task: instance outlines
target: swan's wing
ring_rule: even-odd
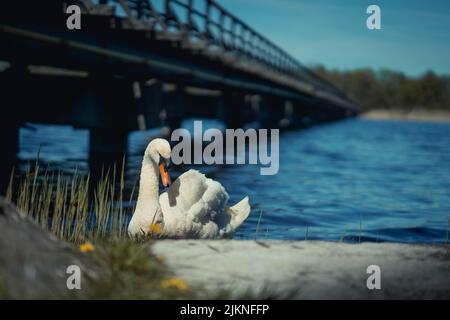
[[[220,237],[229,237],[233,235],[236,230],[247,218],[250,213],[251,209],[248,197],[244,197],[241,201],[234,205],[228,208],[228,207],[222,212],[218,214],[215,223],[217,224]]]
[[[242,200],[226,210],[227,213],[231,215],[231,219],[230,224],[232,229],[235,230],[246,220],[250,213],[251,209],[248,196],[242,199]]]
[[[187,215],[188,219],[194,222],[200,222],[204,223],[214,219],[218,212],[223,211],[229,198],[228,194],[220,183],[209,178],[196,170],[189,170],[178,178],[165,193],[161,194],[160,201],[164,213],[181,214]]]

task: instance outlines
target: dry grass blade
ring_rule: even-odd
[[[61,172],[51,173],[47,169],[42,173],[37,160],[34,169],[29,165],[23,177],[16,179],[13,171],[11,176],[6,195],[8,199],[14,201],[19,209],[27,214],[45,229],[62,239],[78,244],[87,240],[93,241],[112,237],[119,238],[127,237],[126,228],[127,216],[132,213],[133,207],[134,186],[128,203],[128,207],[124,207],[124,191],[125,187],[124,164],[121,168],[119,185],[116,187],[116,168],[114,167],[111,173],[109,171],[102,175],[95,188],[90,188],[91,180],[89,175],[83,175],[76,169],[71,175],[65,175]]]

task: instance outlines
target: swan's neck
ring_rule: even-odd
[[[145,203],[149,203],[153,202],[155,204],[159,204],[159,184],[158,169],[156,164],[151,161],[144,159],[142,163],[140,178],[139,194],[138,199],[137,205]]]

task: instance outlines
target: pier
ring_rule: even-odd
[[[287,130],[354,116],[358,113],[358,106],[331,84],[320,78],[282,49],[213,0],[98,0],[49,0],[37,2],[7,1],[0,6],[0,77],[1,103],[4,114],[0,126],[4,142],[2,171],[0,178],[3,187],[8,178],[18,150],[18,129],[26,122],[65,124],[90,130],[89,154],[92,170],[105,163],[122,158],[127,149],[127,138],[130,131],[165,126],[169,131],[179,127],[184,118],[210,118],[222,120],[227,128],[239,128],[248,123],[257,123],[260,128],[276,128]],[[68,30],[66,23],[69,16],[67,7],[76,4],[81,10],[81,30]]]

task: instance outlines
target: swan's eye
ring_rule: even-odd
[[[170,166],[170,159],[167,159],[163,157],[160,154],[160,158],[159,165],[163,165],[167,170]]]

